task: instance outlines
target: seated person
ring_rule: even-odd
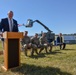
[[[52,44],[48,43],[48,41],[46,37],[45,33],[43,33],[41,39],[40,37],[40,41],[41,47],[39,53],[41,53],[41,51],[45,48],[46,53],[47,53],[47,49],[49,45],[50,47],[49,53],[50,51],[51,53],[52,48]]]
[[[25,55],[27,56],[27,49],[30,48],[31,48],[31,41],[29,36],[26,35],[28,35],[28,31],[25,31],[24,34],[24,36],[21,41],[22,45],[22,46],[24,50]]]
[[[57,38],[57,45],[60,45],[60,49],[64,49],[65,49],[66,45],[63,41],[62,33],[61,32]],[[63,48],[62,47],[63,45]]]
[[[31,39],[32,46],[32,50],[31,55],[33,56],[35,50],[36,54],[38,54],[37,48],[41,47],[40,46],[39,37],[38,39],[38,34],[36,32],[35,36]]]

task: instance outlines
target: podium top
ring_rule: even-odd
[[[23,32],[4,32],[3,34],[3,38],[8,38],[12,39],[17,38],[23,38]]]

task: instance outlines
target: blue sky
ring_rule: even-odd
[[[64,34],[76,33],[76,0],[0,0],[0,19],[7,17],[7,13],[10,9],[11,10],[14,12],[14,16],[13,18],[17,20],[19,24],[23,24],[24,22],[26,25],[27,19],[38,20],[39,20],[44,24],[51,30],[54,32],[52,33],[59,34],[60,32]],[[27,30],[29,33],[29,35],[34,35],[36,33],[40,33],[41,31],[46,32],[47,32],[47,30],[39,24],[35,22],[32,28],[26,28],[22,26],[23,27],[19,27],[19,31],[23,32],[23,31]]]

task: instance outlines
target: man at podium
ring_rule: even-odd
[[[16,20],[14,19],[13,18],[13,11],[9,11],[8,13],[8,17],[3,19],[1,19],[0,30],[3,34],[2,39],[3,37],[2,41],[3,39],[3,49],[4,59],[4,63],[2,67],[6,72],[7,70],[12,68],[17,67],[20,65],[20,40],[23,36],[23,33],[19,32],[18,31],[18,24]]]
[[[13,14],[14,16],[13,11],[9,11],[7,15],[9,16],[6,18],[1,19],[0,28],[0,35],[2,38],[2,33],[6,31],[9,32],[18,32],[18,24],[16,20],[14,19],[13,18]],[[5,41],[3,40],[5,39],[1,38],[2,41]]]
[[[16,20],[14,19],[13,18],[13,11],[9,11],[8,13],[8,17],[3,19],[1,19],[0,30],[2,32],[6,32],[4,31],[11,32],[18,32],[18,24]]]

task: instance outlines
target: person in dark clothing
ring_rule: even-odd
[[[1,19],[0,26],[0,35],[2,38],[1,39],[3,43],[3,47],[4,46],[4,42],[3,33],[6,32],[18,32],[19,31],[18,28],[18,24],[16,20],[14,18],[13,20],[13,15],[14,15],[13,11],[9,11],[7,15],[9,16],[6,18]]]
[[[0,32],[6,32],[4,31],[11,32],[18,32],[18,24],[16,20],[14,19],[13,18],[13,11],[9,11],[8,13],[8,17],[6,18],[1,19],[0,28]]]
[[[60,45],[60,49],[65,49],[66,45],[67,44],[63,42],[63,39],[62,34],[61,32],[57,38],[57,45]]]

